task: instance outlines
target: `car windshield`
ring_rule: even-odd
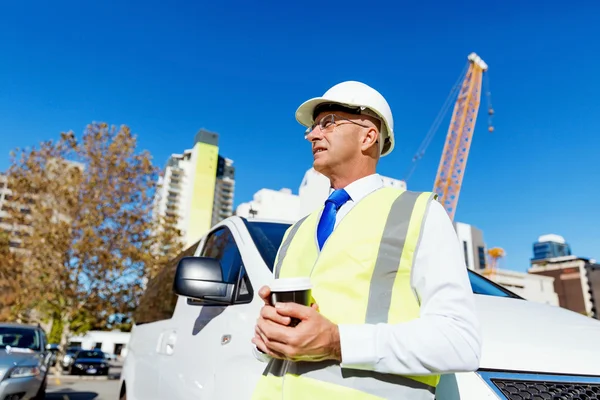
[[[93,358],[100,359],[104,359],[104,353],[100,351],[80,351],[79,353],[78,351],[76,358],[79,359],[95,359]]]
[[[275,260],[277,252],[286,231],[291,225],[285,223],[263,222],[245,221],[249,232],[260,254],[270,270],[273,270]],[[503,297],[522,298],[499,285],[471,270],[467,270],[472,289],[475,294]]]
[[[0,327],[0,349],[4,349],[9,346],[15,348],[28,349],[36,351],[40,351],[40,339],[35,329],[33,329],[22,327]]]

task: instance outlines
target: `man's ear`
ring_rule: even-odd
[[[378,130],[374,127],[370,127],[366,133],[362,136],[361,150],[364,152],[368,150],[374,146],[379,150],[379,145],[380,135]]]

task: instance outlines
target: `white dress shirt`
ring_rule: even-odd
[[[340,324],[339,328],[342,360],[341,367],[407,375],[421,375],[467,371],[478,369],[481,352],[481,332],[475,309],[474,298],[468,277],[464,255],[452,223],[443,206],[438,201],[433,201],[425,217],[422,235],[411,274],[411,285],[420,300],[420,317],[412,321],[396,324]],[[377,173],[358,180],[345,187],[351,199],[338,210],[335,226],[364,197],[383,186],[383,180]],[[266,361],[265,354],[254,351],[258,358]]]

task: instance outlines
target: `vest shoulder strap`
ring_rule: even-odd
[[[278,250],[275,261],[273,271],[274,276],[277,280],[281,269],[281,265],[286,255],[292,241],[296,233],[300,227],[303,223],[311,214],[308,214],[290,226],[286,231],[283,237],[282,242]]]

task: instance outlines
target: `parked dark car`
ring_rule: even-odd
[[[108,375],[109,369],[109,364],[103,352],[99,350],[81,350],[76,353],[70,368],[70,374],[75,375]]]

